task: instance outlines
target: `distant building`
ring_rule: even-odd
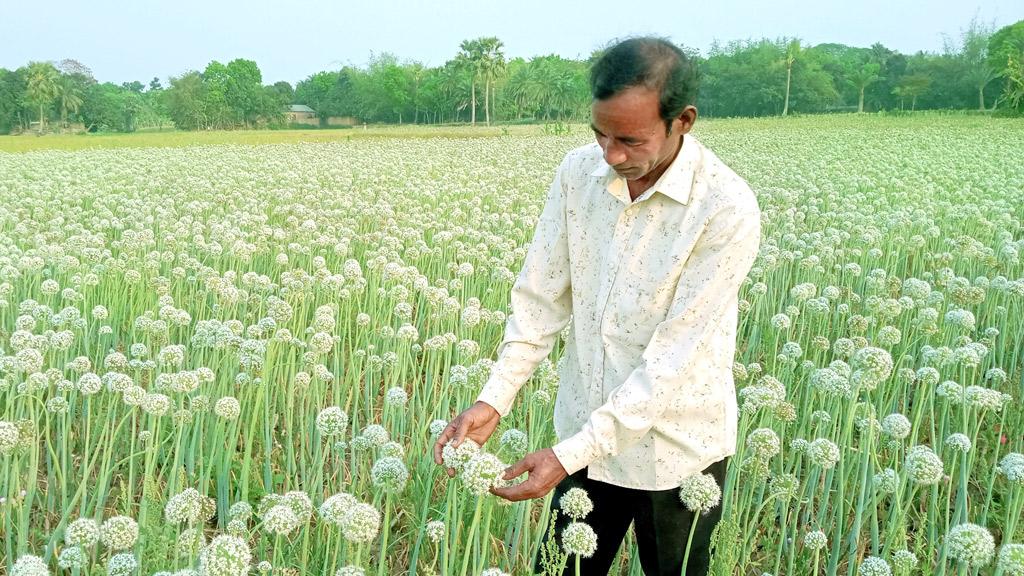
[[[298,104],[293,104],[288,106],[285,112],[286,121],[290,124],[302,124],[312,126],[320,126],[321,122],[315,110],[306,105]],[[354,126],[357,122],[355,118],[348,116],[331,116],[326,119],[324,124],[328,126]]]
[[[308,106],[299,104],[291,104],[285,112],[285,116],[288,123],[305,124],[315,126],[319,126],[319,120],[315,111]]]

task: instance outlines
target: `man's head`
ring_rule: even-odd
[[[694,105],[698,78],[695,66],[682,50],[664,39],[644,37],[625,40],[609,48],[592,67],[590,81],[592,96],[592,129],[605,154],[605,159],[623,177],[632,180],[659,174],[670,163],[678,148],[681,136],[689,131],[697,117],[697,110]]]

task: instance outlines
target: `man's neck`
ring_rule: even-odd
[[[634,201],[648,189],[655,184],[673,162],[678,155],[682,147],[686,135],[681,135],[678,143],[672,155],[669,157],[648,174],[641,178],[631,181],[627,181],[627,186],[632,201]]]

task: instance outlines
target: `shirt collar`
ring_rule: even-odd
[[[688,204],[695,174],[701,159],[700,144],[692,135],[686,134],[683,138],[683,144],[675,159],[652,187],[652,192],[660,193],[684,205]],[[606,189],[615,196],[627,203],[631,203],[625,183],[625,179],[614,172],[609,164],[601,157],[598,162],[597,168],[591,172],[591,176],[606,179]],[[648,191],[643,194],[649,196]]]

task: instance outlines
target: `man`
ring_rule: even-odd
[[[569,152],[558,168],[521,271],[511,293],[512,313],[492,371],[475,404],[453,419],[435,444],[435,460],[440,464],[440,448],[451,439],[457,444],[467,437],[483,445],[510,409],[516,393],[550,351],[571,316],[555,409],[555,430],[560,441],[554,446],[529,454],[506,471],[508,481],[528,472],[526,481],[491,492],[512,501],[542,497],[556,487],[552,507],[569,487],[580,486],[589,492],[595,508],[586,519],[599,535],[597,553],[580,564],[585,575],[606,574],[630,524],[634,522],[641,564],[647,576],[680,573],[693,516],[678,499],[678,485],[691,474],[710,473],[722,484],[728,457],[736,452],[737,408],[731,368],[735,351],[739,289],[759,250],[760,210],[750,187],[689,133],[695,121],[696,68],[680,49],[659,38],[634,38],[611,47],[591,69],[592,126],[597,142]],[[699,520],[686,573],[707,573],[709,538],[721,512],[719,505]],[[560,513],[559,532],[568,520]]]

